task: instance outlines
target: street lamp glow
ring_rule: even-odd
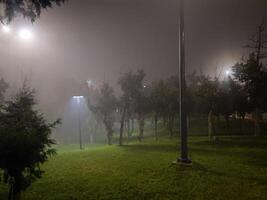
[[[79,137],[80,149],[83,149],[82,140],[82,134],[81,123],[80,108],[81,110],[80,100],[84,98],[84,96],[73,96],[72,99],[77,100],[76,103],[77,101],[78,111],[78,125]]]
[[[81,99],[85,97],[83,96],[74,96],[71,98],[76,99]]]
[[[226,70],[225,74],[228,76],[232,73],[231,72],[230,70]]]
[[[4,25],[2,29],[4,33],[8,33],[12,30],[9,29],[11,28],[6,25]]]
[[[32,36],[32,34],[30,30],[26,29],[22,29],[21,31],[20,29],[19,35],[21,39],[27,40],[31,38]]]

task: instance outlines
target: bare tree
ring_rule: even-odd
[[[251,49],[252,50],[252,54],[254,54],[256,59],[256,68],[260,69],[262,65],[263,60],[266,58],[267,58],[267,35],[265,32],[265,26],[264,19],[263,19],[261,24],[258,27],[257,33],[250,38],[249,39],[249,44],[244,47]],[[259,135],[260,133],[260,125],[259,121],[260,115],[260,110],[258,106],[256,106],[255,109],[254,119],[255,131],[255,135]]]
[[[256,55],[256,59],[258,66],[259,66],[262,60],[262,59],[267,58],[267,35],[265,32],[265,26],[264,19],[263,19],[261,24],[258,27],[257,33],[250,38],[249,39],[249,44],[244,47],[247,48],[252,49],[253,53]]]

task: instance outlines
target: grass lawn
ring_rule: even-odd
[[[242,200],[251,199],[256,200],[267,199],[267,139],[259,139],[239,137],[239,138],[230,137],[220,139],[215,145],[208,142],[206,137],[190,137],[190,156],[194,162],[193,167],[171,166],[171,162],[177,158],[178,153],[177,138],[171,139],[165,138],[157,142],[152,139],[147,139],[142,143],[131,143],[122,147],[116,146],[110,146],[95,145],[82,151],[77,150],[78,146],[60,146],[58,155],[52,158],[43,167],[46,172],[43,178],[34,183],[27,191],[23,193],[22,200],[88,200],[92,199],[119,200],[143,200],[147,199],[170,200],[185,200],[189,199],[204,200],[232,200]],[[6,199],[7,193],[5,186],[0,185],[0,199]]]

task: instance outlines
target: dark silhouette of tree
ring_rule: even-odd
[[[265,80],[261,84],[260,81],[264,78],[266,70],[266,65],[264,68],[263,61],[267,56],[267,35],[265,32],[265,24],[263,19],[261,24],[258,27],[257,33],[250,38],[249,39],[249,44],[245,46],[247,48],[252,50],[252,51],[248,59],[244,62],[235,66],[235,74],[237,78],[242,82],[246,82],[246,89],[248,90],[250,102],[254,109],[254,124],[255,130],[254,128],[255,135],[261,135],[260,125],[259,120],[261,113],[261,109],[263,109],[264,105],[262,105],[263,95],[267,96],[264,91],[267,89],[261,91],[262,94],[259,94],[261,85],[264,84]]]
[[[204,78],[203,76],[202,78],[203,73],[197,74],[197,72],[193,72],[187,76],[187,95],[188,109],[188,113],[191,114],[196,114],[205,115],[207,114],[209,110],[208,105],[205,98],[202,98],[201,94],[200,96],[199,93],[200,87]]]
[[[141,89],[140,92],[133,101],[133,106],[134,112],[136,115],[139,127],[139,133],[138,140],[141,142],[143,140],[144,136],[144,132],[145,120],[147,116],[151,113],[151,106],[149,96],[150,98],[150,92],[148,87],[146,86]]]
[[[155,139],[158,140],[158,121],[160,117],[163,117],[166,107],[166,104],[164,96],[165,96],[166,89],[166,85],[164,81],[162,79],[161,81],[155,82],[152,85],[150,96],[151,110],[153,112],[154,118],[154,129]]]
[[[14,18],[21,15],[22,16],[31,20],[32,22],[36,20],[40,15],[43,9],[51,8],[54,5],[58,5],[58,7],[62,3],[66,2],[66,0],[0,0],[0,4],[3,8],[3,13],[1,17],[0,15],[0,19],[2,23],[7,23],[11,22]]]
[[[114,94],[114,92],[112,88],[108,83],[104,83],[101,87],[101,88],[96,98],[95,104],[92,104],[92,102],[89,102],[89,106],[93,113],[100,117],[105,127],[107,134],[108,145],[112,145],[113,128],[114,122],[114,113],[117,107],[117,100]]]
[[[195,91],[195,95],[198,97],[196,103],[197,103],[197,107],[201,108],[200,112],[206,114],[208,117],[208,134],[211,141],[212,137],[215,133],[214,115],[218,109],[219,89],[219,80],[216,78],[212,79],[211,77],[207,76],[206,76],[202,73],[198,74],[200,75],[194,74],[196,75],[191,75],[191,83],[190,87],[194,88],[190,90]]]
[[[164,114],[166,118],[167,116],[167,124],[171,138],[173,136],[174,132],[175,118],[176,120],[178,116],[179,106],[179,82],[178,77],[174,76],[173,76],[166,80],[165,94],[163,97],[166,104]]]
[[[253,108],[254,112],[254,128],[255,136],[261,136],[260,123],[259,121],[261,112],[265,110],[266,112],[266,106],[267,96],[266,92],[267,84],[267,72],[266,68],[262,63],[258,64],[258,59],[256,54],[252,53],[249,57],[248,59],[241,63],[238,63],[234,66],[233,67],[234,77],[243,84],[248,96],[250,106]]]
[[[40,168],[40,165],[47,161],[48,157],[56,153],[55,152],[51,145],[55,144],[54,140],[50,138],[52,129],[59,123],[59,120],[53,123],[47,123],[42,114],[35,109],[36,103],[33,90],[29,89],[28,87],[24,86],[13,99],[9,100],[1,106],[0,115],[0,168],[3,173],[2,175],[2,179],[9,187],[9,200],[16,200],[20,199],[21,190],[26,190],[31,184],[34,181],[42,176],[43,172]]]
[[[135,73],[130,72],[123,74],[120,78],[118,82],[120,86],[123,93],[123,94],[120,101],[121,107],[121,113],[122,111],[121,118],[120,133],[119,144],[122,145],[123,143],[123,133],[125,120],[127,112],[130,110],[130,106],[133,104],[134,98],[135,100],[139,96],[142,89],[144,85],[143,86],[143,81],[145,77],[145,74],[143,70],[140,70]]]
[[[258,27],[257,33],[249,39],[249,44],[244,47],[251,49],[253,54],[255,55],[255,59],[257,66],[260,66],[261,64],[262,59],[267,58],[267,50],[266,52],[267,46],[267,35],[265,32],[265,28],[264,19],[261,24]]]
[[[158,122],[159,118],[163,118],[164,126],[168,128],[171,137],[172,135],[173,137],[174,131],[175,120],[178,119],[179,103],[179,88],[178,77],[174,76],[173,76],[164,81],[163,80],[156,82],[153,83],[151,87],[150,96],[150,106],[150,112],[152,112],[154,117],[154,129],[156,141],[158,138]]]
[[[226,127],[229,131],[230,127],[230,116],[235,112],[234,109],[234,98],[233,98],[235,94],[233,94],[233,92],[231,89],[231,78],[230,76],[225,79],[221,81],[219,81],[218,86],[217,101],[217,105],[215,108],[215,112],[217,115],[218,116],[222,115],[224,118],[226,122]]]
[[[1,103],[4,99],[4,95],[6,91],[8,88],[8,83],[3,79],[5,78],[1,78],[0,81],[0,101]]]
[[[248,113],[252,111],[251,107],[249,104],[248,99],[248,95],[244,87],[237,81],[233,80],[233,78],[229,77],[228,79],[229,83],[230,93],[230,97],[232,100],[233,111],[235,112],[240,119],[240,123],[239,130],[241,134],[243,131],[243,126],[245,118],[246,113]]]

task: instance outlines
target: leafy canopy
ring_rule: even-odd
[[[2,23],[8,23],[12,21],[16,16],[21,15],[26,18],[30,19],[32,22],[36,20],[40,15],[43,9],[51,8],[54,5],[62,5],[60,4],[66,2],[66,0],[0,0],[0,5],[2,10],[0,18]]]
[[[43,172],[40,168],[40,164],[42,164],[47,160],[49,156],[54,154],[55,150],[51,147],[56,142],[50,138],[52,129],[60,122],[58,121],[51,123],[47,123],[43,116],[39,111],[35,109],[36,103],[34,96],[34,91],[25,86],[24,86],[13,99],[9,100],[5,104],[1,106],[0,115],[0,168],[3,172],[2,179],[12,190],[13,195],[19,194],[21,190],[25,190],[35,179],[40,178]]]
[[[249,57],[248,59],[241,63],[237,63],[233,68],[234,76],[236,80],[240,81],[243,85],[248,95],[251,106],[255,108],[256,107],[266,111],[267,110],[266,106],[267,94],[266,90],[267,84],[267,70],[266,66],[263,65],[263,63],[258,63],[256,55],[253,52]]]

